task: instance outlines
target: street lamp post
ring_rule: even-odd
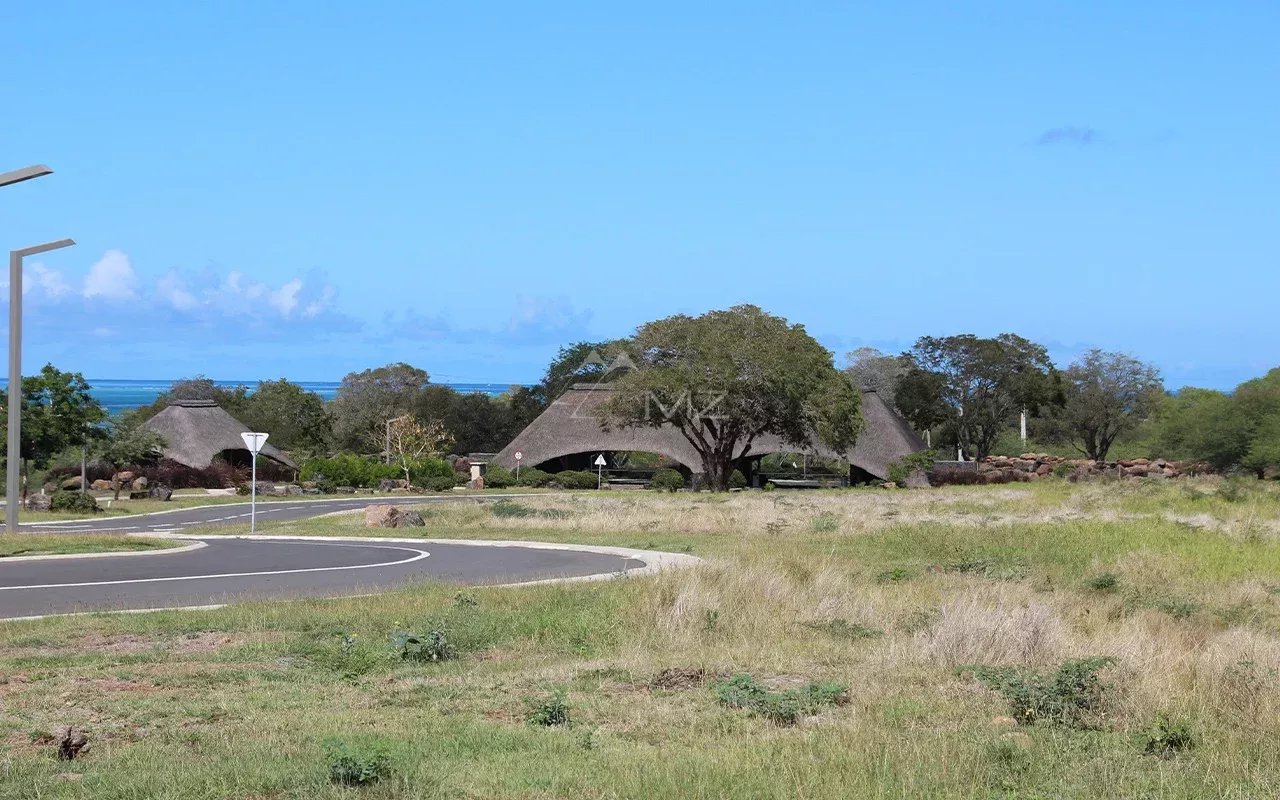
[[[8,393],[8,420],[6,490],[6,529],[11,533],[18,531],[18,493],[20,454],[21,398],[22,270],[24,257],[62,248],[76,244],[72,239],[64,239],[11,251],[10,256],[9,358]],[[3,181],[16,173],[0,174],[0,185],[4,185]],[[15,182],[38,176],[33,174],[11,180]]]

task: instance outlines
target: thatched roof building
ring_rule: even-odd
[[[598,408],[609,399],[611,391],[607,384],[577,384],[552,404],[490,462],[514,469],[516,451],[523,454],[522,465],[533,466],[574,454],[616,451],[641,451],[662,455],[697,473],[701,473],[701,459],[683,435],[672,426],[603,429],[596,414]],[[872,390],[862,394],[862,413],[867,426],[851,450],[843,455],[821,447],[809,451],[815,455],[846,460],[850,466],[850,477],[887,480],[889,466],[903,457],[926,449],[924,442],[896,412]],[[775,435],[756,440],[749,451],[738,456],[744,458],[798,450]]]
[[[216,457],[234,465],[249,465],[250,454],[241,437],[241,433],[250,431],[249,427],[237,420],[211,400],[175,400],[165,409],[144,423],[143,427],[160,435],[167,442],[162,452],[164,457],[196,469],[208,467]],[[262,448],[260,455],[291,469],[297,469],[297,465],[283,452],[269,443]]]

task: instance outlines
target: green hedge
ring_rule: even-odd
[[[598,485],[598,477],[595,472],[567,470],[555,474],[553,479],[555,483],[566,489],[596,489]]]
[[[323,485],[376,488],[381,480],[404,479],[404,470],[397,464],[385,464],[375,459],[351,454],[341,454],[328,458],[315,458],[304,462],[301,468],[301,479]],[[416,485],[426,485],[429,480],[439,484],[445,479],[453,480],[454,471],[450,464],[442,459],[424,459],[411,466],[409,479]]]

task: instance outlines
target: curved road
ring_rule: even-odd
[[[177,535],[192,540],[187,548],[94,556],[0,559],[0,619],[71,613],[219,605],[237,599],[278,599],[365,594],[427,579],[461,585],[489,585],[614,575],[698,562],[691,556],[586,546],[401,539],[385,540],[284,537],[233,537],[172,534],[181,528],[244,522],[248,507],[234,504],[132,517],[23,526],[25,530],[80,532],[90,530]],[[381,501],[368,498],[259,504],[259,522],[292,520],[366,506]],[[395,497],[397,503],[457,502],[462,497]]]

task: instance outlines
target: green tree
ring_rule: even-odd
[[[1164,394],[1158,369],[1123,353],[1108,353],[1094,348],[1069,366],[1062,375],[1063,404],[1056,415],[1071,444],[1091,459],[1104,460],[1117,437],[1132,431],[1156,409]]]
[[[632,366],[628,353],[628,343],[624,340],[608,340],[595,342],[582,341],[562,347],[547,369],[541,381],[532,390],[544,409],[577,383],[592,383],[614,379]]]
[[[404,363],[395,363],[381,367],[348,374],[343,379],[329,408],[334,430],[335,442],[342,449],[365,452],[384,449],[386,424],[394,418],[414,412],[430,379],[427,372]]]
[[[391,420],[386,427],[386,440],[389,445],[389,452],[396,464],[403,470],[406,481],[410,481],[413,468],[425,457],[437,455],[450,445],[451,438],[443,426],[438,422],[423,424],[408,415]]]
[[[917,369],[909,371],[910,381],[923,388],[931,387],[939,391],[937,398],[920,398],[921,411],[937,412],[939,405],[945,408],[944,421],[953,432],[957,443],[971,458],[985,458],[1001,433],[1012,425],[1021,409],[1034,410],[1050,397],[1052,389],[1052,365],[1044,347],[1014,334],[1005,333],[993,338],[980,338],[970,334],[947,337],[921,337],[909,353]]]
[[[332,425],[322,400],[318,394],[309,391],[297,384],[283,379],[260,382],[257,388],[247,396],[239,419],[255,431],[263,431],[270,434],[273,445],[287,451],[297,451],[307,455],[314,455],[327,452],[332,438]]]
[[[248,404],[248,388],[243,385],[228,388],[217,385],[214,380],[202,375],[180,379],[172,384],[169,389],[159,395],[150,405],[141,407],[130,412],[139,417],[140,421],[145,421],[161,412],[174,400],[210,400],[237,419],[242,419]]]
[[[898,383],[912,366],[910,360],[902,357],[888,355],[873,347],[862,347],[846,353],[846,364],[844,371],[859,389],[865,391],[874,391],[888,404],[894,407]]]
[[[1241,413],[1235,399],[1224,392],[1192,387],[1185,387],[1162,403],[1156,419],[1154,442],[1155,456],[1203,462],[1218,470],[1224,470],[1239,464],[1249,450],[1251,435],[1251,422]]]
[[[1245,382],[1236,388],[1233,396],[1240,413],[1249,427],[1249,444],[1241,459],[1241,464],[1261,476],[1280,470],[1280,368],[1274,368],[1262,377]]]
[[[108,417],[105,410],[89,393],[89,385],[80,373],[63,372],[47,363],[38,375],[23,378],[21,386],[21,430],[20,451],[24,486],[29,462],[42,469],[54,455],[69,448],[84,446],[101,434],[97,426]],[[8,395],[0,395],[6,408],[9,401]]]
[[[509,426],[504,405],[482,393],[472,393],[460,396],[444,419],[444,426],[453,436],[456,452],[462,453],[481,452],[496,452],[507,444]]]
[[[831,354],[799,326],[749,304],[693,317],[678,315],[646,324],[637,331],[634,342],[635,370],[625,370],[611,381],[615,391],[599,410],[605,426],[674,426],[700,454],[704,481],[714,490],[727,491],[733,461],[762,436],[774,434],[801,450],[820,442],[840,452],[851,446],[861,429],[860,392],[833,366]]]

